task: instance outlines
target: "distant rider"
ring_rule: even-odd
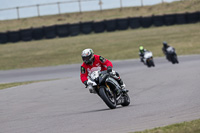
[[[112,62],[106,59],[99,55],[95,55],[92,49],[85,49],[84,51],[83,49],[81,56],[82,56],[83,64],[81,65],[81,69],[80,76],[82,83],[84,83],[87,88],[88,84],[88,73],[89,75],[92,71],[97,70],[103,71],[106,70],[112,71],[110,73],[113,78],[120,84],[122,91],[128,91],[125,89],[125,85],[119,75],[116,71],[112,70],[113,65]]]
[[[168,43],[164,41],[163,44],[162,50],[168,60],[170,60],[169,56],[167,52],[167,48],[171,47],[172,46],[168,45]],[[174,51],[175,51],[175,48],[172,47]],[[175,54],[176,56],[176,53]]]
[[[143,61],[144,63],[144,54],[147,50],[143,48],[145,47],[141,46],[139,48],[139,55],[142,63]]]

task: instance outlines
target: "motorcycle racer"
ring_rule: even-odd
[[[139,48],[139,54],[141,62],[144,62],[143,58],[144,60],[144,54],[147,50],[143,48],[145,47],[141,46]]]
[[[166,59],[170,60],[169,56],[167,52],[167,47],[168,49],[170,46],[171,48],[171,46],[167,44],[168,43],[164,41],[163,44],[162,50],[166,57]],[[174,49],[175,52],[175,48],[172,47],[173,49]],[[175,54],[176,56],[176,53]]]
[[[85,84],[86,88],[88,85],[88,75],[92,73],[93,71],[98,70],[102,71],[106,70],[109,71],[111,76],[120,84],[122,91],[128,91],[125,89],[125,85],[119,75],[116,71],[112,70],[113,65],[112,62],[107,59],[106,59],[99,55],[95,55],[92,49],[88,48],[88,49],[83,50],[81,56],[82,56],[83,64],[81,65],[81,69],[80,76],[82,83]]]

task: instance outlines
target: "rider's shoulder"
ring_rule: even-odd
[[[96,58],[99,58],[101,56],[99,55],[94,54],[95,59]]]
[[[85,67],[84,68],[88,65],[87,64],[83,62],[81,66],[81,67]]]

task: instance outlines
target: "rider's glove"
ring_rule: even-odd
[[[111,76],[115,76],[116,74],[117,73],[113,70],[109,73]]]
[[[112,72],[112,67],[110,66],[107,67],[107,71],[108,73]]]
[[[87,82],[89,81],[87,80],[85,81],[84,82],[85,86],[87,87],[88,86]]]

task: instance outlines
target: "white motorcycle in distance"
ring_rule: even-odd
[[[144,56],[143,61],[144,59],[144,64],[148,66],[149,67],[155,67],[155,65],[153,59],[153,53],[150,51],[146,51],[144,54]]]
[[[130,99],[128,95],[127,90],[126,92],[122,91],[120,91],[121,88],[119,84],[115,79],[110,76],[109,71],[108,73],[106,69],[105,71],[93,71],[89,76],[88,80],[88,84],[87,88],[89,88],[90,93],[98,94],[101,98],[106,104],[110,109],[115,109],[117,105],[126,106],[128,106],[130,103]]]
[[[167,56],[166,54],[168,60],[171,62],[172,62],[172,64],[178,63],[176,64],[180,63],[179,62],[174,48],[170,46],[171,47],[169,47],[166,49],[167,53],[166,52]]]

